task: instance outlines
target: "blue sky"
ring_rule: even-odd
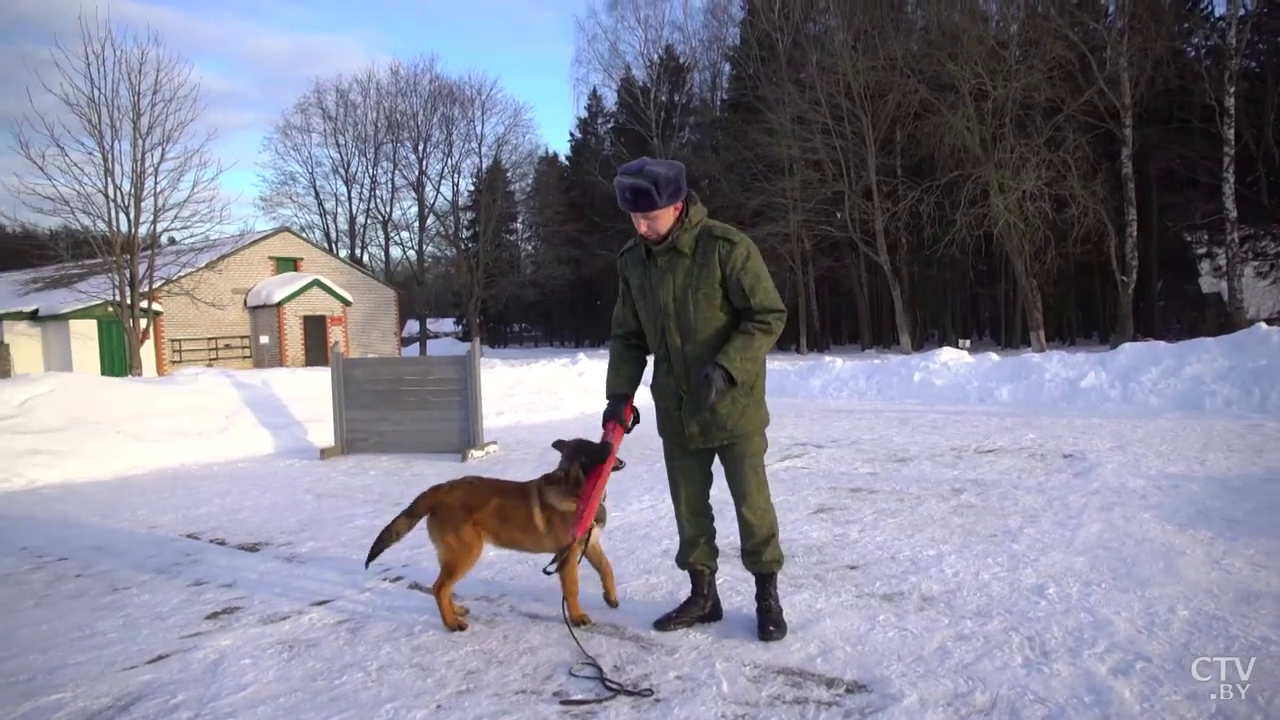
[[[531,104],[545,143],[563,151],[576,110],[571,75],[574,14],[585,9],[585,0],[401,0],[277,2],[170,0],[3,0],[0,5],[0,95],[0,119],[5,137],[0,152],[0,173],[11,178],[16,163],[8,143],[10,122],[27,108],[26,88],[34,83],[32,71],[47,63],[48,50],[55,36],[73,41],[77,9],[109,10],[114,20],[141,27],[145,23],[159,29],[170,45],[192,59],[206,84],[209,122],[219,132],[218,157],[233,168],[224,176],[228,193],[243,195],[236,210],[249,213],[256,180],[256,162],[262,137],[272,121],[308,86],[310,76],[351,72],[376,59],[435,52],[451,72],[477,68],[498,76],[512,95]],[[11,208],[11,199],[4,195],[0,202]]]

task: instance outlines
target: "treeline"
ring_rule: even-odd
[[[758,241],[793,312],[780,345],[802,353],[847,344],[915,349],[965,338],[1043,349],[1050,343],[1184,337],[1228,331],[1249,323],[1242,286],[1248,274],[1274,271],[1280,214],[1280,9],[1229,0],[1224,14],[1212,2],[852,3],[827,0],[634,0],[604,3],[579,18],[575,65],[586,98],[564,155],[539,150],[530,111],[488,76],[450,74],[430,55],[370,68],[359,76],[322,79],[284,115],[265,144],[263,211],[399,284],[406,317],[456,315],[500,345],[517,326],[538,342],[592,345],[606,341],[616,285],[615,255],[632,231],[613,199],[611,180],[618,164],[642,154],[684,160],[693,187],[715,217],[739,225]],[[1202,261],[1225,283],[1227,299],[1200,289]]]
[[[66,227],[44,228],[29,224],[0,224],[0,272],[26,269],[63,263],[94,259],[97,243],[93,234]]]

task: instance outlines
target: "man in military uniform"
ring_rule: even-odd
[[[655,426],[661,439],[679,540],[675,564],[690,575],[691,593],[681,604],[653,622],[656,630],[669,631],[722,619],[722,609],[715,582],[718,554],[710,495],[714,460],[719,458],[735,507],[743,564],[755,577],[758,635],[761,640],[780,640],[788,632],[775,584],[784,560],[764,462],[767,447],[766,358],[786,322],[786,309],[756,244],[743,232],[708,217],[705,206],[687,188],[684,165],[676,161],[639,158],[620,167],[614,185],[619,206],[629,214],[639,237],[628,242],[618,255],[619,290],[613,314],[603,422],[616,421],[641,382],[649,354],[655,355],[651,389],[655,410]]]

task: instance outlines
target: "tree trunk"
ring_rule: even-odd
[[[855,249],[856,277],[858,299],[857,306],[857,314],[859,330],[859,343],[862,350],[867,350],[875,345],[868,272],[864,253]]]
[[[391,227],[392,222],[389,217],[382,224],[383,248],[383,259],[384,263],[383,274],[384,281],[390,284],[394,282],[394,270],[392,234]]]
[[[1221,132],[1222,146],[1222,177],[1221,188],[1225,226],[1225,257],[1227,296],[1226,301],[1232,331],[1241,329],[1247,325],[1247,316],[1242,295],[1243,268],[1240,246],[1238,210],[1236,199],[1235,157],[1236,153],[1236,79],[1240,64],[1237,31],[1242,0],[1231,0],[1228,4],[1228,17],[1226,37],[1227,57],[1223,70],[1223,107]]]
[[[131,318],[124,318],[123,323],[128,353],[128,372],[131,377],[140,377],[144,374],[141,354],[142,336],[139,319]],[[138,310],[131,311],[136,314]]]
[[[805,268],[807,280],[805,289],[808,293],[810,312],[813,323],[815,349],[821,352],[827,345],[824,339],[823,326],[819,312],[820,305],[813,265],[813,252],[806,238],[804,245],[805,249]]]
[[[916,311],[917,303],[913,302],[914,294],[914,285],[912,278],[907,234],[903,231],[903,223],[898,223],[895,230],[897,256],[894,266],[899,274],[898,299],[894,304],[899,314],[898,322],[910,333],[911,343],[906,352],[910,352],[921,347],[917,337],[920,323]],[[894,172],[897,191],[901,192],[902,185],[901,134],[901,124],[895,124],[894,147]],[[905,203],[901,197],[896,197],[897,207],[904,207]]]
[[[1042,294],[1037,281],[1019,252],[1013,261],[1013,268],[1026,323],[1030,343],[1032,351],[1038,353],[1044,352],[1048,349],[1044,319]]]
[[[416,318],[418,325],[419,338],[418,339],[418,354],[425,357],[428,353],[427,348],[428,341],[427,336],[427,321],[426,312],[420,309]],[[420,298],[418,301],[421,307],[422,300]]]
[[[803,240],[794,202],[790,202],[788,209],[789,225],[791,241],[788,250],[788,256],[794,282],[794,292],[796,303],[796,321],[797,333],[796,354],[805,355],[809,354],[808,336],[809,308]]]
[[[1079,332],[1079,319],[1077,282],[1075,270],[1077,265],[1071,264],[1068,280],[1068,309],[1065,325],[1068,346],[1075,346],[1078,340]]]
[[[894,266],[887,242],[885,223],[885,212],[878,181],[878,169],[874,141],[869,128],[864,128],[864,143],[866,155],[867,176],[871,193],[874,231],[876,247],[876,259],[883,270],[893,304],[893,312],[898,334],[898,344],[903,354],[912,354],[914,350],[912,330],[908,315],[903,305],[904,296]]]
[[[1020,283],[1017,279],[1018,273],[1015,268],[1015,281],[1013,285],[1013,309],[1011,320],[1013,325],[1010,336],[1007,340],[1006,349],[1020,349],[1023,335],[1024,311],[1024,295]]]
[[[797,310],[796,314],[797,330],[797,337],[796,354],[803,355],[808,355],[808,314],[809,310],[803,261],[795,261],[793,265],[793,272],[795,280]]]
[[[429,219],[425,186],[420,178],[414,187],[414,198],[416,205],[416,232],[415,262],[417,287],[414,294],[417,316],[419,323],[419,356],[428,355],[426,334],[427,306],[427,278],[426,263],[427,247],[426,238],[429,225]]]
[[[1122,132],[1120,152],[1124,214],[1123,263],[1121,267],[1115,267],[1118,294],[1116,327],[1110,341],[1110,347],[1114,348],[1133,339],[1134,335],[1134,299],[1138,270],[1138,219],[1133,155],[1134,137],[1134,111],[1128,59],[1128,36],[1131,18],[1127,15],[1133,11],[1127,7],[1121,11],[1124,27],[1120,30],[1119,75],[1120,108]]]
[[[1124,343],[1132,340],[1134,336],[1134,298],[1131,286],[1126,292],[1126,287],[1122,282],[1119,287],[1120,291],[1117,298],[1116,315],[1116,322],[1109,343],[1109,347],[1114,349]]]
[[[481,342],[484,343],[484,333],[481,327],[480,312],[480,300],[477,295],[473,294],[468,298],[466,306],[466,321],[469,332],[470,339],[480,338]]]
[[[857,298],[857,316],[859,343],[861,350],[866,351],[875,345],[874,330],[869,283],[865,254],[856,240],[844,246],[844,252],[849,253],[850,260],[854,267],[855,294]],[[853,231],[856,237],[861,237],[861,218],[857,215],[853,216]]]
[[[999,342],[1002,347],[1008,348],[1010,345],[1008,334],[1007,305],[1007,295],[1006,278],[1007,263],[1001,261],[1000,266],[998,288],[998,301],[996,304],[999,314]]]
[[[1103,275],[1104,271],[1100,263],[1091,263],[1093,270],[1093,285],[1097,314],[1096,321],[1100,342],[1109,342],[1111,332],[1107,320],[1107,297],[1105,290]]]

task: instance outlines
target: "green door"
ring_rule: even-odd
[[[122,322],[119,318],[98,318],[97,323],[101,375],[111,377],[123,377],[128,376],[128,355],[127,342]]]

